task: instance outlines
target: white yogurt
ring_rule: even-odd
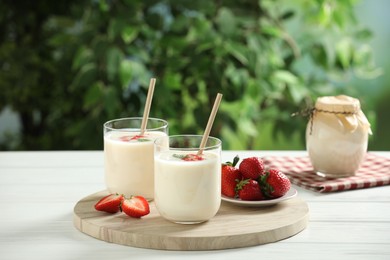
[[[309,156],[314,169],[319,176],[335,178],[354,175],[359,168],[363,160],[367,150],[368,142],[368,136],[371,132],[369,123],[360,108],[360,104],[359,100],[347,96],[341,95],[337,96],[324,97],[318,98],[311,118],[307,126],[306,133],[306,145]]]
[[[155,203],[160,214],[165,218],[171,221],[186,224],[203,222],[209,220],[216,214],[219,209],[221,201],[221,173],[220,175],[221,165],[220,154],[208,152],[203,152],[204,160],[196,161],[187,161],[174,157],[173,154],[178,154],[178,152],[166,151],[157,155],[155,159]]]
[[[163,132],[146,132],[145,137],[129,140],[140,133],[131,133],[123,131],[112,131],[105,134],[104,139],[105,178],[107,188],[109,192],[123,194],[127,196],[134,195],[140,195],[152,200],[154,194],[154,140],[159,137],[167,135]]]

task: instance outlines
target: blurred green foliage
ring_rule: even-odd
[[[370,31],[360,27],[353,13],[354,0],[276,0],[211,1],[169,0],[101,0],[17,1],[5,0],[0,3],[0,110],[8,105],[21,115],[22,131],[15,148],[2,144],[5,149],[45,150],[54,149],[102,149],[102,124],[110,119],[142,115],[149,79],[154,76],[157,80],[150,116],[169,120],[170,134],[185,133],[203,133],[216,93],[223,93],[223,100],[212,130],[212,135],[221,138],[225,149],[304,149],[304,129],[308,119],[301,117],[292,118],[291,114],[312,105],[317,96],[343,94],[355,95],[355,90],[348,84],[353,77],[375,78],[380,72],[373,63],[371,50],[367,42],[371,35]]]

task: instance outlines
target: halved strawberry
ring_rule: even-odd
[[[120,207],[121,211],[130,216],[135,218],[139,218],[146,215],[150,213],[149,203],[148,202],[144,197],[140,196],[132,196],[132,197],[124,199]]]
[[[120,210],[120,206],[124,198],[125,197],[121,194],[109,194],[98,201],[94,206],[96,210],[111,213],[115,213],[119,211]]]

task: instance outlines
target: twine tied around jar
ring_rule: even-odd
[[[332,111],[320,109],[318,109],[314,107],[310,109],[309,118],[310,126],[310,130],[309,134],[311,135],[312,134],[313,124],[314,124],[313,120],[315,112],[330,113],[330,114],[343,115],[355,115],[357,114],[356,110],[355,112],[351,112],[343,111],[342,112]]]
[[[318,109],[314,107],[311,107],[298,112],[292,113],[291,116],[294,117],[300,115],[300,116],[309,117],[310,126],[310,130],[309,134],[311,135],[312,134],[313,124],[314,113],[317,112],[327,113],[334,114],[351,115],[355,115],[358,113],[356,112],[349,112],[345,111],[341,112],[332,111],[328,110]]]
[[[299,112],[294,113],[290,116],[302,115],[300,116],[309,116],[310,128],[309,134],[312,134],[315,113],[319,112],[322,113],[334,114],[336,116],[341,120],[344,127],[350,131],[354,131],[359,125],[367,129],[369,134],[372,134],[369,123],[363,112],[361,111],[360,104],[359,100],[343,95],[333,97],[322,97],[318,98],[316,103],[314,107],[308,108]]]

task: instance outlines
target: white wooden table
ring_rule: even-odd
[[[305,230],[290,238],[275,243],[245,248],[213,251],[170,251],[136,248],[103,242],[78,231],[72,224],[73,208],[80,199],[105,188],[104,184],[103,151],[70,151],[68,152],[0,152],[0,259],[171,259],[210,259],[354,259],[390,259],[390,186],[326,194],[314,193],[295,186],[301,198],[308,202],[310,213],[310,222]],[[252,156],[285,155],[305,155],[304,151],[223,151],[223,162],[239,154],[241,158]],[[390,152],[377,153],[390,157]]]

